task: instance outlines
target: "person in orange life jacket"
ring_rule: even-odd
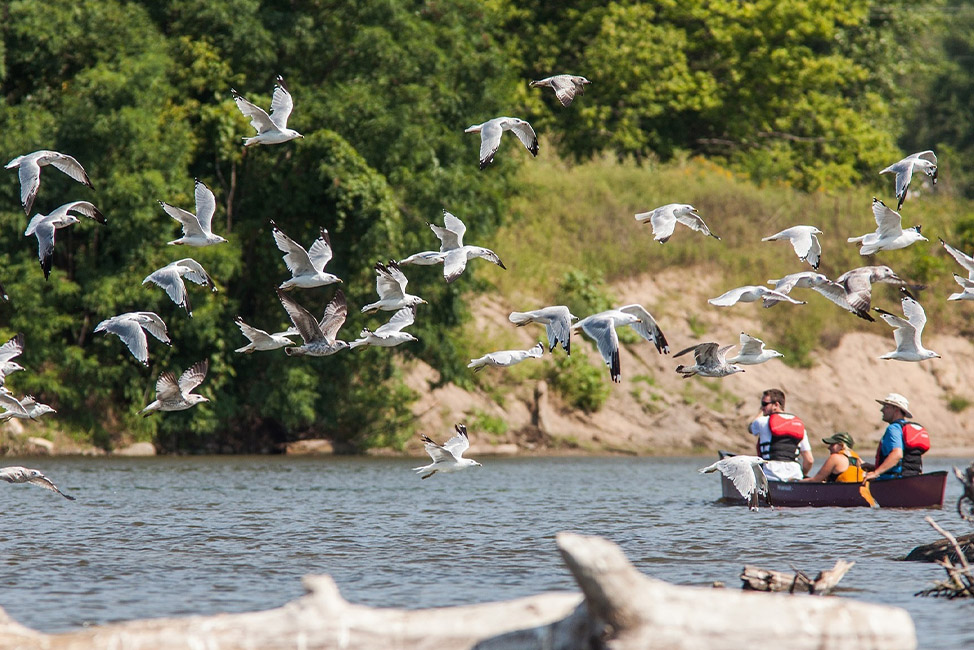
[[[782,481],[799,480],[810,471],[814,461],[810,445],[805,434],[804,424],[795,416],[785,412],[785,396],[782,390],[773,388],[763,391],[761,399],[761,409],[758,415],[749,425],[749,432],[758,438],[757,445],[758,455],[768,461],[761,466],[769,479]]]
[[[922,453],[929,449],[929,438],[922,426],[908,421],[907,418],[912,418],[908,401],[904,396],[896,393],[890,393],[883,400],[875,400],[882,405],[881,410],[883,421],[888,424],[878,446],[875,465],[865,464],[866,471],[865,480],[877,479],[882,480],[922,474]]]
[[[854,441],[851,435],[845,432],[838,432],[831,436],[821,440],[829,447],[830,455],[816,475],[801,480],[808,482],[862,482],[864,474],[862,467],[862,460],[853,449]]]

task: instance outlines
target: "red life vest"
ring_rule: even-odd
[[[793,414],[785,413],[774,413],[769,416],[768,424],[772,435],[768,451],[768,460],[795,461],[798,456],[798,445],[805,435],[805,428],[803,422]]]
[[[910,476],[922,474],[922,455],[931,448],[928,432],[919,423],[904,421],[902,425],[903,457],[900,462],[902,469],[900,476]],[[877,450],[875,463],[877,467],[885,460],[885,456],[881,456],[881,445]]]

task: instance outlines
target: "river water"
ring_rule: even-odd
[[[319,573],[331,574],[347,601],[368,605],[421,608],[503,600],[553,590],[578,590],[556,551],[555,535],[559,530],[601,535],[619,544],[636,567],[651,576],[682,585],[707,585],[718,580],[735,589],[744,563],[788,571],[792,565],[814,575],[840,558],[857,562],[840,584],[839,596],[905,607],[914,618],[921,648],[974,648],[974,602],[913,596],[945,575],[937,565],[897,561],[915,546],[940,538],[922,519],[929,514],[955,534],[972,532],[953,510],[961,485],[950,476],[944,511],[851,508],[749,510],[718,504],[719,477],[695,472],[711,458],[482,458],[484,467],[420,481],[410,470],[416,459],[259,457],[3,459],[3,465],[25,464],[42,470],[77,501],[71,502],[36,486],[0,484],[0,604],[16,621],[46,632],[66,631],[80,626],[139,618],[247,611],[277,607],[302,595],[301,576]],[[928,458],[927,471],[966,465],[971,459]]]

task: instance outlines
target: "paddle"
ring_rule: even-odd
[[[871,508],[878,509],[880,508],[880,506],[871,493],[868,479],[864,480],[859,487],[859,491],[861,495],[867,502]]]

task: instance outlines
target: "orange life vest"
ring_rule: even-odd
[[[847,469],[837,474],[830,475],[827,480],[829,482],[854,482],[858,483],[863,481],[864,477],[864,473],[861,467],[861,459],[856,452],[847,448],[844,452],[848,458],[849,462]]]

